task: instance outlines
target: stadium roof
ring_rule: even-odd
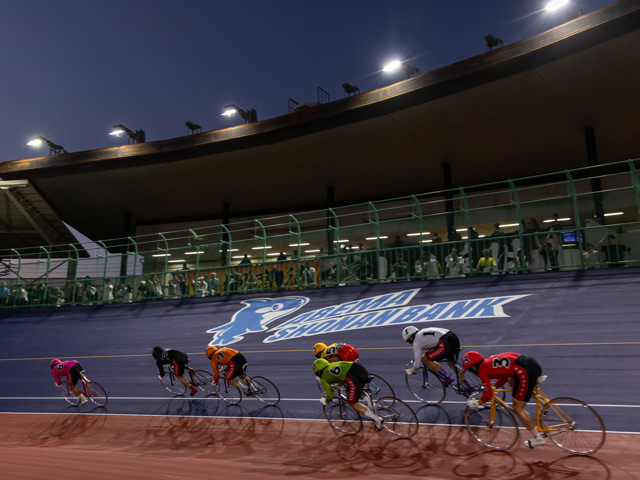
[[[640,2],[623,0],[536,36],[377,90],[371,91],[260,122],[168,140],[0,163],[0,176],[5,180],[26,178],[61,219],[94,240],[134,235],[135,226],[222,219],[227,203],[231,219],[323,208],[465,186],[588,166],[585,129],[593,128],[599,163],[610,163],[640,156],[640,97],[637,84],[640,74]],[[450,165],[451,185],[446,184],[443,165]]]

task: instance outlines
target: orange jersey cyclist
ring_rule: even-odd
[[[321,358],[325,359],[330,363],[339,361],[354,362],[359,359],[359,355],[356,349],[351,345],[343,343],[334,343],[328,346],[320,342],[315,344],[312,350],[313,353],[316,358]]]
[[[502,388],[508,381],[512,388],[512,397],[513,410],[520,419],[523,425],[529,430],[533,437],[524,444],[530,448],[546,444],[545,440],[537,429],[534,421],[525,408],[542,373],[542,369],[536,360],[531,357],[512,352],[508,352],[490,356],[485,359],[481,354],[475,351],[469,351],[464,355],[462,363],[465,368],[477,375],[487,388],[479,400],[471,399],[466,402],[470,408],[477,408],[492,398],[491,380],[497,380],[494,388]]]
[[[214,346],[208,346],[205,353],[206,357],[211,361],[214,377],[214,384],[218,384],[220,372],[220,366],[227,366],[224,376],[227,381],[232,385],[241,389],[245,394],[249,394],[249,389],[247,380],[245,376],[245,370],[247,366],[247,359],[242,353],[228,347],[218,348]]]
[[[454,378],[439,365],[436,361],[447,360],[449,366],[454,370],[457,368],[455,363],[458,359],[458,355],[461,349],[459,339],[455,333],[447,329],[432,327],[419,330],[414,326],[407,326],[402,333],[403,340],[411,344],[413,348],[414,359],[411,368],[407,368],[405,372],[408,376],[417,372],[423,362],[431,369],[444,377],[444,384],[447,386],[454,382]],[[464,373],[459,370],[460,377],[462,378],[464,386],[469,387],[464,379]]]
[[[66,376],[67,382],[71,389],[80,401],[80,405],[86,404],[88,400],[87,399],[77,386],[77,383],[80,378],[84,378],[88,383],[89,381],[84,374],[84,370],[81,364],[77,360],[63,361],[54,358],[50,363],[51,372],[57,387],[61,387],[61,379]]]
[[[159,346],[155,346],[152,350],[152,355],[156,361],[157,367],[159,372],[158,377],[161,381],[163,379],[165,374],[164,365],[171,365],[174,374],[184,386],[190,389],[190,395],[193,396],[198,390],[187,380],[183,377],[185,368],[189,361],[187,354],[179,350],[171,349],[164,349]]]
[[[347,401],[351,407],[359,413],[373,420],[378,431],[382,429],[383,419],[372,412],[364,405],[358,402],[362,394],[364,385],[369,382],[369,374],[365,367],[358,363],[341,361],[330,363],[326,359],[320,358],[313,363],[313,371],[323,387],[326,395],[320,398],[322,404],[327,404],[334,398],[332,384],[343,385],[347,387]]]

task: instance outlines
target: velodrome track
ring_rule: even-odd
[[[186,462],[194,472],[223,468],[220,456],[250,463],[260,475],[314,477],[338,473],[375,475],[367,466],[378,466],[386,457],[384,476],[430,475],[436,478],[468,478],[468,469],[488,469],[483,478],[511,478],[528,470],[527,478],[536,478],[536,464],[573,473],[575,479],[601,468],[607,476],[587,476],[583,478],[637,478],[640,436],[640,328],[639,324],[640,280],[637,269],[583,271],[383,284],[133,304],[0,311],[0,423],[0,445],[11,454],[0,461],[0,468],[14,468],[28,479],[51,466],[46,459],[81,451],[84,455],[116,449],[118,461],[93,458],[132,478],[144,478],[150,468],[167,473],[155,462],[138,472],[121,459],[122,450],[135,457],[136,468],[166,448],[198,461]],[[486,355],[512,350],[536,357],[548,378],[543,390],[550,396],[572,396],[593,405],[603,418],[609,434],[605,447],[592,458],[569,462],[558,448],[547,446],[531,451],[516,447],[508,452],[489,452],[472,443],[462,428],[464,401],[450,391],[441,407],[427,407],[413,401],[403,382],[403,369],[412,354],[399,335],[403,327],[417,317],[422,325],[442,326],[458,333],[464,350],[475,349]],[[336,436],[323,419],[309,349],[316,342],[346,341],[359,349],[363,366],[390,381],[398,396],[411,404],[424,426],[412,441],[393,441],[387,432],[376,433],[367,428],[355,439]],[[283,399],[278,406],[265,408],[250,398],[233,408],[211,397],[172,398],[159,385],[150,351],[154,344],[188,351],[193,368],[209,368],[203,351],[214,336],[206,330],[218,329],[218,339],[230,340],[233,334],[262,327],[266,330],[246,334],[231,346],[247,354],[250,374],[268,376],[279,388]],[[47,365],[52,357],[81,360],[89,377],[104,386],[110,398],[107,408],[69,407],[59,396]],[[315,454],[305,454],[326,443],[339,445],[328,460]],[[283,340],[271,341],[284,323],[291,325]],[[233,332],[219,328],[234,318]],[[232,473],[238,462],[227,465]],[[21,458],[33,458],[25,466]],[[273,446],[278,453],[265,453]]]

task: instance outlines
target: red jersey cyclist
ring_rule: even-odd
[[[413,348],[414,358],[411,368],[407,368],[404,372],[408,375],[415,374],[423,362],[431,369],[444,377],[444,385],[447,386],[454,382],[454,378],[436,362],[446,360],[453,371],[457,368],[456,362],[461,349],[459,339],[455,333],[447,329],[432,327],[419,330],[414,326],[407,326],[402,333],[403,340],[411,344]],[[464,387],[469,388],[468,382],[464,379],[464,372],[459,371]]]
[[[372,412],[364,405],[358,402],[362,395],[364,385],[369,382],[369,374],[365,367],[358,363],[341,361],[330,363],[326,360],[321,358],[314,361],[313,366],[313,370],[315,374],[319,379],[325,391],[325,396],[321,397],[320,401],[324,405],[330,402],[333,398],[333,393],[332,384],[345,385],[347,388],[347,401],[352,408],[359,413],[369,418],[375,422],[376,429],[379,431],[383,428],[383,419]]]
[[[531,357],[511,352],[502,353],[485,358],[476,351],[470,351],[465,354],[462,361],[464,368],[469,370],[478,376],[486,388],[480,399],[469,399],[466,404],[471,408],[477,408],[492,398],[491,380],[496,380],[495,387],[500,388],[508,382],[512,388],[512,398],[513,410],[527,429],[532,434],[532,438],[523,443],[530,448],[545,444],[545,439],[537,429],[534,421],[525,408],[542,373],[542,369],[535,359]]]
[[[185,368],[189,361],[187,354],[181,351],[173,349],[164,349],[159,346],[155,346],[152,350],[152,355],[156,361],[159,373],[157,378],[161,381],[165,374],[164,365],[172,365],[173,372],[182,384],[190,390],[190,395],[193,396],[198,390],[187,380],[183,377]]]
[[[324,358],[330,363],[341,361],[354,362],[359,359],[359,355],[356,349],[351,345],[343,343],[334,343],[328,346],[320,342],[314,345],[312,351],[316,358]]]
[[[232,385],[241,389],[245,394],[249,395],[249,387],[245,375],[245,371],[247,364],[247,359],[242,353],[228,347],[218,348],[214,346],[209,346],[205,353],[206,357],[211,361],[214,377],[214,384],[218,384],[220,373],[219,365],[227,365],[224,376],[227,381]]]
[[[57,387],[61,387],[61,377],[67,377],[67,382],[74,393],[80,399],[80,405],[87,404],[88,400],[77,386],[78,379],[83,378],[87,383],[91,383],[84,374],[84,370],[81,364],[77,360],[64,361],[64,362],[58,359],[53,359],[50,364],[51,372]]]

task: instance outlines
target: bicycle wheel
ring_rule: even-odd
[[[601,417],[590,406],[583,402],[572,398],[563,397],[552,400],[541,409],[541,424],[546,430],[546,436],[558,447],[570,453],[581,455],[587,455],[597,452],[604,444],[606,437],[606,429]]]
[[[104,389],[97,382],[91,382],[86,384],[85,388],[85,392],[88,398],[95,404],[103,408],[108,402],[108,397]]]
[[[241,402],[242,397],[241,392],[239,388],[231,385],[226,379],[221,378],[218,383],[215,387],[215,394],[228,404],[231,405],[236,405]]]
[[[323,411],[326,418],[332,427],[337,431],[347,435],[356,435],[362,428],[362,419],[359,413],[349,406],[345,398],[341,396],[342,397],[336,398],[331,402],[323,406]]]
[[[419,423],[415,412],[405,402],[393,397],[381,397],[376,402],[374,410],[377,415],[381,416],[384,420],[383,426],[390,432],[402,438],[409,438],[413,436],[417,433],[419,427]]]
[[[371,395],[373,403],[375,404],[376,400],[381,397],[395,397],[394,391],[390,384],[385,380],[379,376],[374,374],[369,374],[369,377],[373,379],[369,383],[369,392]]]
[[[256,397],[261,402],[267,405],[276,405],[280,400],[280,393],[276,386],[271,381],[263,377],[257,376],[249,379],[250,389],[250,395]]]
[[[202,391],[208,395],[215,394],[216,392],[216,388],[212,383],[214,380],[213,374],[203,370],[195,370],[191,375],[191,383]]]
[[[61,383],[60,392],[62,397],[70,404],[74,406],[77,406],[79,402],[79,398],[74,394],[67,382],[65,378]]]
[[[440,377],[431,370],[422,366],[414,375],[405,375],[405,382],[410,392],[415,398],[424,403],[430,405],[435,405],[440,403],[444,400],[446,393],[445,387]]]
[[[175,395],[182,395],[186,392],[186,388],[175,375],[171,372],[166,372],[164,377],[161,380],[162,385],[166,390]]]
[[[467,408],[465,412],[465,421],[468,431],[477,442],[489,448],[496,450],[506,450],[515,445],[518,439],[518,430],[516,421],[512,413],[506,407],[499,403],[495,402],[495,412],[492,416],[492,409],[489,403],[486,407],[474,409]]]

